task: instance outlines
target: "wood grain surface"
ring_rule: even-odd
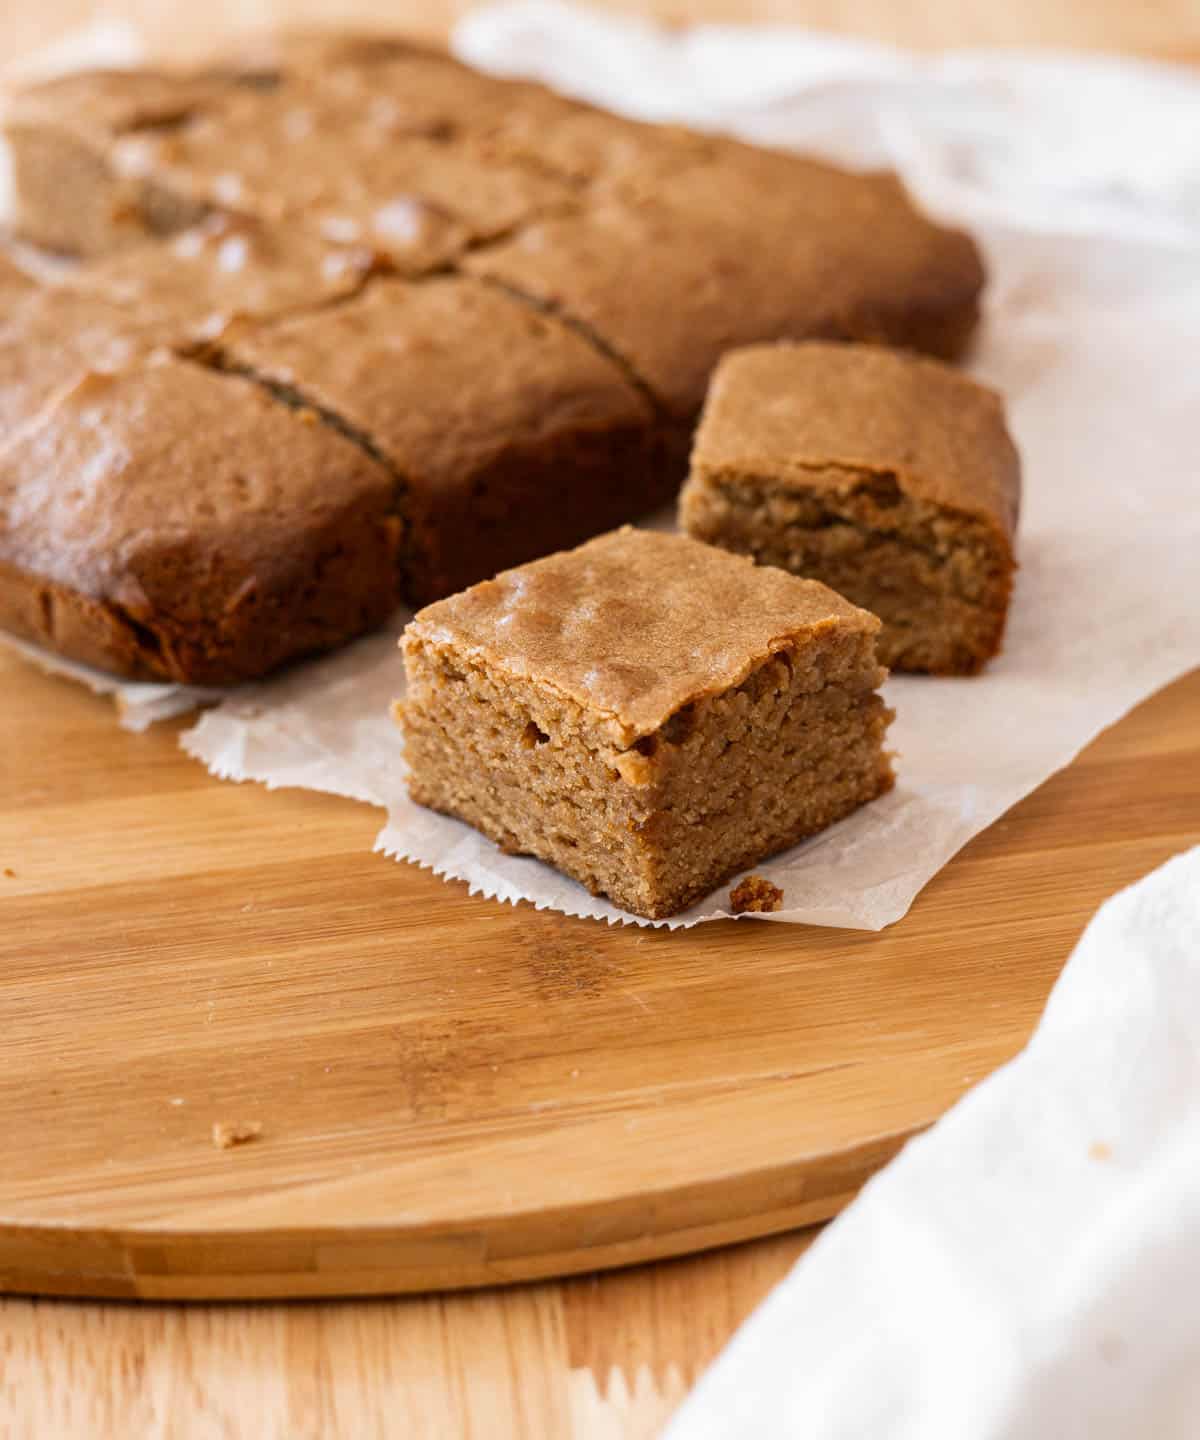
[[[10,1219],[89,1217],[97,1228],[87,1275],[70,1235],[58,1236],[71,1267],[60,1287],[152,1294],[188,1275],[188,1244],[146,1246],[141,1279],[109,1284],[120,1243],[106,1222],[166,1215],[273,1224],[302,1198],[304,1222],[265,1247],[235,1236],[227,1264],[258,1285],[265,1265],[321,1264],[307,1231],[343,1217],[346,1202],[391,1212],[399,1192],[418,1218],[437,1192],[476,1224],[503,1186],[527,1186],[515,1200],[539,1213],[551,1266],[561,1237],[600,1263],[636,1257],[688,1207],[714,1230],[684,1243],[724,1238],[696,1168],[733,1204],[725,1235],[737,1235],[739,1183],[713,1165],[738,1117],[732,1153],[766,1160],[747,1169],[753,1230],[764,1219],[761,1186],[774,1186],[767,1223],[802,1221],[804,1160],[814,1137],[873,1116],[874,1160],[1021,1043],[1086,918],[1104,896],[1200,838],[1200,673],[1149,701],[970,846],[923,893],[906,922],[879,936],[731,922],[676,936],[613,929],[468,898],[461,887],[368,854],[372,812],[328,797],[219,784],[177,752],[168,727],[138,738],[116,730],[108,703],[6,657],[0,663],[0,1012],[5,1020],[3,1213]],[[320,1306],[181,1309],[0,1301],[0,1434],[240,1433],[238,1416],[269,1415],[267,1434],[650,1435],[715,1348],[805,1243],[795,1237],[619,1275],[466,1296]],[[667,1196],[582,1233],[565,1211],[580,1185],[607,1186],[631,1152]],[[373,1167],[405,1135],[427,1148],[417,1185],[398,1192]],[[55,1236],[15,1236],[3,1240],[10,1284],[25,1264],[51,1265]],[[213,1120],[262,1119],[263,1138],[231,1152],[211,1148]],[[355,1255],[364,1283],[398,1265],[396,1249],[369,1241]],[[527,1144],[558,1151],[535,1176],[513,1160]],[[451,1243],[443,1275],[420,1273],[420,1282],[460,1279],[461,1249]],[[464,1161],[464,1128],[479,1149]],[[422,1267],[419,1246],[398,1261]]]
[[[497,1283],[657,1258],[826,1219],[910,1136],[1022,1043],[1078,925],[1058,886],[1111,888],[1099,846],[1063,856],[1050,889],[1042,881],[1054,827],[992,831],[993,879],[981,888],[971,868],[883,935],[727,921],[677,933],[608,926],[470,897],[465,886],[369,853],[373,814],[327,796],[223,784],[180,757],[172,725],[136,737],[116,729],[109,704],[6,656],[0,662],[0,754],[15,759],[0,820],[4,923],[0,946],[0,1002],[8,1063],[0,1085],[0,1123],[8,1150],[0,1181],[0,1289],[119,1297],[222,1298],[375,1293]],[[1158,761],[1172,823],[1181,827],[1200,801],[1200,765],[1188,786],[1166,785],[1173,758]],[[230,1151],[213,1145],[213,1127],[241,1121],[262,1126],[262,1136]],[[1156,840],[1158,809],[1142,809],[1134,834]]]
[[[968,848],[929,887],[903,925],[879,938],[748,925],[713,926],[708,959],[661,962],[662,936],[629,947],[593,926],[496,906],[368,855],[372,812],[321,797],[217,785],[175,750],[169,733],[122,736],[104,703],[4,658],[0,674],[0,1010],[5,1028],[3,1193],[35,1207],[40,1154],[97,1219],[136,1200],[136,1173],[161,1166],[141,1214],[150,1217],[194,1161],[246,1191],[281,1157],[303,1187],[308,1141],[336,1154],[349,1137],[313,1128],[327,1100],[347,1101],[346,1068],[363,1079],[362,1033],[379,1034],[379,1012],[420,990],[422,1037],[397,1036],[385,1069],[355,1093],[354,1124],[385,1140],[400,1075],[407,1123],[432,1129],[503,1088],[496,1053],[514,1038],[489,1004],[469,1034],[431,1023],[453,998],[422,918],[434,908],[457,928],[493,926],[475,972],[459,977],[477,999],[518,989],[530,1002],[518,1031],[523,1085],[540,1086],[554,1126],[583,1124],[573,1169],[602,1170],[588,1127],[611,1120],[593,1102],[612,1074],[589,1075],[579,1057],[598,1041],[644,1059],[643,1100],[678,1058],[662,1029],[712,994],[711,959],[733,955],[729,1007],[692,1062],[718,1077],[749,1072],[781,1108],[760,1153],[774,1155],[797,1123],[788,1092],[844,1082],[816,1058],[847,1037],[869,1061],[873,1041],[839,1012],[880,982],[873,1014],[898,1066],[878,1139],[883,1147],[1020,1044],[1081,927],[1100,899],[1200,837],[1200,674],[1148,702]],[[0,1299],[0,1435],[115,1435],[647,1437],[656,1433],[704,1364],[811,1239],[806,1230],[693,1257],[593,1276],[452,1295],[344,1302],[197,1306]],[[1057,0],[1044,3],[896,6],[883,0],[710,0],[692,13],[801,21],[915,43],[1076,43],[1185,55],[1200,48],[1200,13],[1186,0],[1150,7]],[[5,6],[0,35],[10,55],[97,13],[135,13],[159,32],[350,8],[220,0],[192,11],[157,0],[98,6],[79,0]],[[455,6],[360,0],[356,12],[438,30]],[[277,1036],[305,1036],[268,1086],[249,1032],[268,1019]],[[223,1119],[263,1119],[263,1139],[230,1152],[211,1149],[208,1126]],[[774,1035],[779,1006],[813,1046],[781,1059]],[[792,1004],[794,984],[824,1007],[821,1026]],[[584,1028],[546,1046],[555,1013]],[[998,1003],[1004,1017],[981,1043],[979,1017]],[[936,1078],[921,1072],[920,1039],[937,1050]],[[630,1103],[634,1122],[657,1118],[662,1105]],[[470,1055],[465,1089],[447,1058]],[[242,1059],[234,1073],[219,1060],[229,1042]],[[516,960],[501,975],[493,941]],[[59,1119],[70,1114],[74,1141],[63,1145]],[[286,968],[287,1013],[273,980]],[[140,1142],[111,1120],[145,1126]],[[721,1106],[720,1086],[699,1101]]]

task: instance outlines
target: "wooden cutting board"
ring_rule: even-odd
[[[716,923],[678,934],[602,925],[468,897],[465,887],[369,853],[379,813],[332,797],[216,782],[176,748],[177,725],[136,737],[118,730],[110,703],[0,654],[0,1290],[130,1297],[260,1297],[396,1291],[475,1285],[630,1263],[805,1224],[832,1215],[900,1145],[1023,1043],[1086,917],[1102,897],[1200,837],[1200,673],[1147,704],[968,848],[929,886],[905,921],[880,935],[745,922]],[[213,1147],[214,1122],[261,1121],[261,1138],[228,1151]]]

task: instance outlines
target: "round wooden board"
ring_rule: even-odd
[[[901,1144],[1023,1044],[1088,914],[1105,895],[1200,837],[1200,673],[1148,703],[967,849],[927,890],[904,922],[879,935],[743,922],[673,933],[602,925],[468,897],[464,887],[369,853],[378,813],[334,798],[219,783],[179,752],[171,725],[139,737],[118,730],[109,703],[0,654],[0,1006],[5,1040],[0,1086],[0,1290],[154,1298],[264,1297],[385,1292],[488,1284],[641,1261],[805,1224],[832,1215]],[[262,1138],[228,1151],[213,1147],[214,1122],[259,1120]]]

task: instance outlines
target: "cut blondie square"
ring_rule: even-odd
[[[733,875],[833,823],[890,788],[894,777],[882,740],[892,716],[877,691],[886,674],[874,654],[879,621],[824,587],[680,536],[625,528],[487,580],[419,612],[402,637],[409,693],[396,709],[404,731],[412,799],[472,824],[508,852],[535,855],[634,914],[655,919],[679,913]]]
[[[826,584],[883,619],[879,658],[894,669],[945,674],[973,674],[1000,649],[1015,566],[1013,547],[1020,500],[1020,466],[998,395],[942,363],[873,346],[815,342],[747,347],[726,356],[714,375],[693,449],[690,476],[680,498],[680,525],[692,536]]]

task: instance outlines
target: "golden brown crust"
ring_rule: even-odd
[[[127,324],[123,311],[102,296],[59,287],[37,286],[20,292],[4,316],[4,340],[0,345],[0,444],[38,415],[53,396],[77,383],[88,371],[116,372],[153,347]]]
[[[144,245],[120,252],[65,275],[59,284],[38,284],[11,266],[11,280],[0,270],[0,297],[8,297],[0,348],[0,438],[35,416],[54,394],[74,384],[88,372],[114,373],[159,347],[184,349],[217,339],[235,319],[270,319],[296,309],[325,305],[356,292],[364,283],[371,261],[363,251],[330,246],[313,235],[290,232],[241,217],[215,216],[161,245]]]
[[[824,587],[680,536],[625,527],[580,546],[501,574],[419,612],[406,631],[406,645],[436,640],[508,674],[547,686],[603,717],[623,746],[653,732],[684,705],[738,685],[768,656],[835,626],[849,633],[875,635],[880,622]]]
[[[303,229],[269,224],[254,217],[214,213],[197,225],[162,242],[124,250],[64,277],[64,288],[97,297],[123,310],[122,324],[161,343],[185,346],[189,340],[214,341],[235,319],[269,320],[297,311],[328,305],[360,290],[375,264],[371,252],[363,247],[334,245]]]
[[[1020,460],[1005,423],[1003,402],[995,391],[937,361],[866,346],[812,342],[748,347],[726,356],[716,370],[692,454],[696,474],[714,476],[724,472],[768,474],[785,482],[790,475],[807,487],[838,486],[838,471],[892,475],[904,494],[989,521],[1013,544],[1020,507]]]
[[[1020,497],[1020,466],[998,395],[936,361],[871,347],[813,343],[750,347],[727,356],[714,377],[679,506],[682,527],[697,538],[825,582],[885,621],[878,648],[885,664],[897,669],[946,674],[973,674],[1000,649],[1015,566],[1014,547]]]
[[[621,177],[582,215],[553,217],[526,227],[509,242],[467,257],[466,267],[521,292],[583,325],[636,373],[670,414],[687,417],[698,412],[713,368],[726,350],[756,341],[823,336],[886,342],[956,353],[974,325],[983,276],[979,254],[967,236],[934,225],[914,209],[894,176],[856,176],[804,158],[726,146],[664,175]]]
[[[882,742],[891,714],[876,691],[884,676],[875,656],[876,621],[821,587],[672,535],[624,530],[515,570],[420,613],[404,634],[407,697],[399,709],[413,800],[473,823],[508,853],[532,853],[627,909],[652,918],[671,915],[762,858],[824,828],[890,788],[893,776]]]
[[[449,263],[467,244],[507,231],[536,214],[562,206],[572,198],[562,182],[482,152],[467,135],[450,139],[440,130],[439,108],[432,104],[426,118],[415,104],[407,113],[399,103],[414,101],[403,76],[392,76],[398,97],[390,108],[364,84],[335,89],[332,83],[298,82],[265,95],[242,91],[178,129],[134,133],[119,140],[111,150],[113,169],[126,180],[149,182],[197,207],[230,208],[310,228],[332,240],[368,246],[400,272],[414,276]],[[303,164],[280,163],[291,149],[302,153]],[[417,73],[430,69],[440,77],[441,67],[415,66]]]
[[[258,675],[289,659],[335,646],[384,620],[395,604],[398,531],[391,477],[350,442],[277,404],[252,383],[166,358],[142,362],[114,375],[90,374],[60,396],[0,452],[0,563],[6,567],[5,620],[20,632],[75,658],[130,674],[206,684],[224,684]],[[24,575],[28,592],[23,601],[14,578]]]

